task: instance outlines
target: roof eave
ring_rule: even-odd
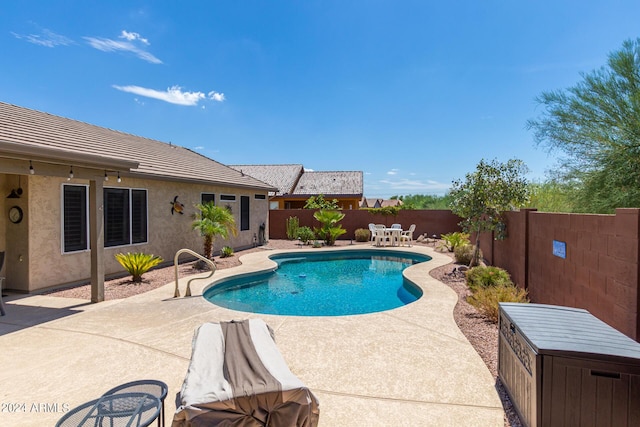
[[[132,161],[98,155],[89,154],[66,150],[37,146],[33,146],[29,144],[0,140],[0,157],[23,160],[29,160],[55,164],[70,165],[74,165],[88,168],[105,169],[110,169],[124,171],[129,171],[139,167],[139,163]]]

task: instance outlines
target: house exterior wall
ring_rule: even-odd
[[[105,248],[104,256],[105,275],[126,274],[113,255],[120,252],[143,252],[161,256],[166,263],[172,263],[177,250],[184,247],[202,253],[202,237],[191,228],[195,207],[201,200],[201,193],[215,193],[218,206],[230,206],[235,218],[238,232],[237,236],[214,241],[214,251],[219,251],[222,246],[227,245],[235,249],[245,248],[254,245],[254,235],[258,235],[260,225],[267,222],[268,202],[267,191],[157,180],[146,180],[127,177],[120,184],[113,179],[105,183],[105,188],[115,187],[147,190],[148,237],[147,243]],[[24,205],[25,218],[21,224],[7,224],[6,245],[13,271],[7,273],[7,288],[27,292],[61,285],[88,281],[91,274],[90,250],[63,254],[62,243],[62,193],[64,184],[89,185],[89,180],[71,179],[37,176],[22,177],[23,189],[28,188],[20,199],[14,199]],[[240,196],[249,196],[249,230],[240,231]],[[184,207],[184,214],[171,213],[171,203],[176,195]],[[220,201],[220,194],[237,196],[235,202]],[[256,199],[255,194],[261,194],[265,199]],[[17,256],[22,256],[22,262],[16,263]],[[9,207],[5,200],[5,212]]]
[[[22,195],[16,199],[3,198],[5,208],[3,217],[4,231],[5,229],[3,245],[5,249],[4,272],[5,281],[4,288],[14,288],[20,290],[26,290],[28,281],[28,261],[29,241],[26,237],[30,228],[30,215],[28,210],[29,206],[27,202],[27,198],[30,190],[28,183],[25,179],[21,179],[19,186],[23,191]],[[12,206],[17,206],[21,208],[24,216],[21,222],[14,224],[7,219],[7,213]],[[5,175],[7,187],[4,194],[8,194],[13,189],[18,187],[18,175]]]

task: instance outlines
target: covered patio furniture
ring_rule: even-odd
[[[319,402],[312,393],[289,369],[275,343],[272,329],[261,319],[249,319],[237,322],[205,323],[196,329],[192,343],[192,354],[188,370],[180,392],[177,396],[173,427],[226,426],[242,427],[267,426],[289,426],[312,427],[317,425],[319,417]]]

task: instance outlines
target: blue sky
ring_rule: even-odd
[[[574,86],[584,74],[605,65],[609,53],[620,48],[624,40],[640,38],[640,1],[527,1],[523,0],[451,1],[212,1],[20,1],[0,3],[0,101],[187,147],[225,164],[301,164],[314,171],[363,170],[365,197],[386,197],[410,194],[444,194],[454,179],[462,179],[483,159],[521,158],[531,170],[529,179],[540,180],[555,163],[553,156],[535,145],[525,122],[542,111],[534,100],[541,92]]]

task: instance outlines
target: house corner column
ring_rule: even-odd
[[[90,181],[89,192],[89,211],[90,233],[91,271],[91,302],[94,303],[104,301],[104,278],[105,274],[104,261],[104,225],[103,202],[103,182],[99,179],[94,179]]]

